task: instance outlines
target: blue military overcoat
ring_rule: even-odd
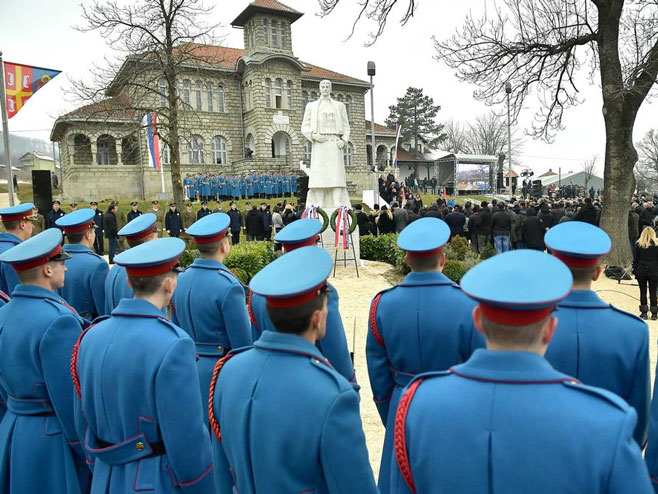
[[[195,343],[198,357],[197,363],[203,404],[208,402],[208,392],[213,370],[217,359],[222,357],[232,349],[251,345],[252,341],[251,327],[245,301],[244,287],[222,263],[208,259],[197,258],[178,278],[178,284],[172,299],[172,321],[188,333]],[[204,407],[204,416],[207,423],[207,407]]]
[[[648,328],[645,322],[634,316],[619,310],[601,300],[595,292],[588,290],[573,290],[568,297],[560,302],[554,315],[558,320],[557,328],[546,353],[546,358],[556,370],[576,378],[585,384],[602,388],[617,394],[635,409],[638,417],[635,439],[641,446],[646,442],[650,401],[650,376],[648,338]]]
[[[558,372],[540,355],[524,352],[497,352],[480,349],[475,352],[469,361],[446,371],[418,376],[406,389],[397,413],[395,451],[390,457],[392,462],[391,493],[490,493],[523,494],[585,493],[650,494],[651,487],[640,449],[632,437],[636,422],[635,410],[613,393],[577,383],[574,379]]]
[[[109,270],[107,262],[90,248],[80,244],[67,244],[62,248],[66,251],[73,256],[64,262],[67,269],[64,287],[57,291],[71,306],[73,306],[81,317],[92,320],[101,315],[105,314],[105,283]]]
[[[133,291],[128,282],[126,268],[115,264],[106,276],[104,287],[105,293],[105,307],[104,314],[109,315],[118,305],[121,299],[126,298],[133,298]]]
[[[339,298],[337,290],[331,284],[327,282],[327,303],[328,313],[326,325],[326,333],[323,339],[315,344],[321,352],[329,361],[335,370],[341,374],[354,385],[357,383],[353,365],[349,352],[344,328],[339,310]],[[267,313],[266,298],[250,291],[248,302],[249,314],[251,321],[254,341],[258,339],[264,330],[276,332],[276,330]]]
[[[12,293],[14,288],[20,283],[18,276],[12,266],[8,263],[0,262],[0,291],[5,292],[8,296]],[[2,232],[0,235],[0,254],[1,254],[23,241],[16,236],[10,233]]]
[[[220,493],[238,492],[242,494],[266,493],[365,494],[377,492],[368,458],[360,416],[358,394],[348,382],[332,368],[314,345],[297,335],[265,331],[253,348],[232,357],[221,370],[214,396],[214,413],[222,433],[221,443],[213,436],[216,484]]]
[[[471,313],[476,303],[465,295],[457,285],[440,272],[410,272],[401,283],[375,297],[371,305],[366,350],[369,377],[374,399],[382,421],[386,428],[379,480],[380,489],[386,493],[389,477],[389,461],[393,440],[393,422],[401,391],[412,378],[420,373],[445,369],[467,360],[475,349],[485,346],[484,340],[474,327]]]
[[[90,477],[75,429],[73,410],[73,386],[70,376],[70,359],[73,348],[83,328],[83,319],[56,294],[41,287],[20,284],[14,290],[12,300],[0,310],[0,382],[7,395],[8,410],[0,425],[0,491],[6,494],[46,493],[51,494],[85,494],[88,490]]]
[[[93,468],[92,494],[122,494],[134,492],[208,494],[214,493],[212,469],[212,454],[208,429],[204,424],[193,342],[186,333],[163,317],[160,310],[144,299],[123,299],[110,317],[91,327],[80,340],[76,369],[81,398],[76,400],[75,423]]]

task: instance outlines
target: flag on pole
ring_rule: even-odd
[[[6,97],[6,106],[9,120],[16,115],[25,104],[30,97],[61,72],[56,70],[19,64],[8,62],[4,62],[5,89]]]
[[[149,161],[149,166],[157,170],[161,170],[159,139],[157,133],[157,113],[152,112],[145,114],[143,124],[146,128],[148,153]]]
[[[397,168],[398,164],[398,145],[401,132],[401,126],[398,124],[396,124],[396,131],[395,150],[395,154],[393,162],[393,168]]]

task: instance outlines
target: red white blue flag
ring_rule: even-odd
[[[147,135],[147,144],[148,150],[149,166],[160,171],[161,167],[160,156],[159,139],[157,132],[157,114],[153,112],[145,114],[143,124],[145,126]]]
[[[395,154],[393,162],[393,168],[397,168],[398,164],[398,148],[399,140],[401,132],[401,126],[398,124],[396,124],[396,133],[395,150]]]

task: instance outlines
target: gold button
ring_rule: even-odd
[[[218,345],[217,348],[217,350],[221,351],[222,350],[222,346],[220,345]]]
[[[143,442],[137,442],[135,446],[137,451],[141,451],[144,450],[144,446],[145,447]]]

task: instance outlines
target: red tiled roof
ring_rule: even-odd
[[[121,93],[120,95],[80,107],[62,116],[61,118],[70,117],[83,117],[106,118],[116,118],[129,119],[137,117],[137,112],[131,108],[131,102],[129,97]]]
[[[302,62],[312,70],[309,72],[302,72],[302,78],[325,79],[342,81],[349,82],[366,84],[366,82],[346,75],[305,62]]]
[[[276,0],[256,0],[251,3],[252,5],[273,10],[277,10],[294,13],[300,13],[300,12]]]
[[[395,135],[395,131],[383,125],[376,123],[375,124],[375,132],[378,133],[389,133]],[[371,121],[366,120],[365,123],[365,127],[367,132],[370,131],[371,127]]]

